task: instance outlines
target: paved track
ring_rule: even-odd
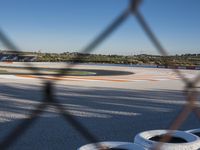
[[[113,67],[91,66],[85,66],[81,65],[76,68],[102,69],[113,70],[121,70],[133,72],[135,74],[123,76],[111,76],[107,77],[103,76],[95,77],[66,77],[62,80],[58,81],[55,87],[55,92],[56,96],[66,109],[69,109],[71,113],[102,141],[107,140],[133,141],[134,135],[141,131],[152,129],[166,129],[185,103],[185,97],[183,92],[181,91],[184,85],[179,78],[171,70],[165,69],[132,68],[124,67]],[[23,120],[27,118],[30,112],[43,98],[42,88],[43,82],[37,78],[14,76],[0,76],[0,141],[6,137],[12,130],[16,126]],[[47,109],[37,122],[19,139],[18,139],[10,149],[15,150],[36,150],[40,149],[47,150],[74,150],[83,144],[87,143],[70,124],[65,122],[58,114],[59,113],[52,107]],[[181,129],[189,129],[199,127],[199,122],[195,115],[191,114],[181,127]],[[188,77],[191,78],[199,72],[186,70],[182,72]]]

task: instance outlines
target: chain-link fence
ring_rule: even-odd
[[[71,68],[75,66],[78,63],[72,63],[66,65],[65,69],[61,69],[58,74],[54,75],[55,78],[51,78],[51,80],[49,80],[40,76],[40,79],[45,81],[43,90],[44,94],[43,100],[30,114],[28,118],[23,121],[16,127],[13,130],[0,144],[0,149],[3,150],[7,149],[14,144],[17,139],[24,134],[27,129],[31,128],[32,124],[38,119],[39,115],[43,113],[46,108],[50,106],[54,106],[59,111],[61,116],[69,123],[90,143],[94,143],[98,142],[98,137],[91,132],[82,124],[65,108],[59,102],[55,96],[54,90],[54,86],[58,78],[56,78],[65,75],[69,72]],[[168,56],[168,52],[162,45],[154,34],[143,16],[140,11],[139,8],[141,4],[141,0],[132,0],[127,8],[97,37],[88,45],[79,52],[82,53],[91,53],[98,46],[108,38],[110,34],[111,34],[131,15],[135,17],[137,21],[140,25],[144,32],[160,54],[164,56]],[[196,105],[197,99],[197,85],[200,80],[200,74],[195,78],[193,80],[189,79],[177,69],[172,69],[182,80],[185,85],[185,89],[183,90],[187,96],[186,103],[179,114],[175,118],[172,122],[169,128],[172,132],[167,134],[161,139],[159,144],[154,148],[159,150],[162,146],[162,142],[166,142],[170,140],[173,130],[177,130],[181,125],[187,118],[190,113],[194,112],[200,120],[200,112],[198,106]],[[0,31],[0,40],[4,45],[5,47],[18,53],[21,51],[13,42],[11,42],[1,29]],[[26,62],[27,67],[34,73],[40,73],[40,69],[34,66],[30,63]],[[82,60],[84,57],[84,55],[78,55],[73,60]],[[166,64],[172,66],[176,65],[171,61],[167,61]]]

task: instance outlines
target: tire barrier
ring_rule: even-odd
[[[200,70],[200,66],[159,66],[159,65],[155,67],[160,68],[174,69],[181,69],[194,70]]]
[[[168,133],[170,133],[171,137],[170,141],[169,141],[166,143],[162,143],[161,150],[198,150],[196,149],[200,148],[200,142],[199,137],[193,134],[186,132],[182,131],[178,131],[174,130],[175,131],[169,130],[151,130],[149,131],[141,132],[135,136],[134,143],[144,147],[146,149],[150,149],[155,148],[155,147],[163,137],[165,135]]]
[[[102,142],[90,144],[85,145],[79,148],[78,150],[146,150],[140,146],[133,143],[125,142],[115,142],[111,141],[109,142]]]
[[[200,128],[196,129],[192,129],[185,132],[191,133],[199,137],[200,137]]]

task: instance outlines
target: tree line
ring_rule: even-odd
[[[118,55],[109,55],[95,54],[91,54],[73,53],[66,52],[64,53],[36,53],[37,55],[37,61],[46,62],[71,62],[90,63],[100,63],[119,64],[140,64],[159,65],[164,65],[171,64],[179,66],[200,66],[200,54],[189,54],[173,55],[169,56],[151,55],[147,55],[145,54],[128,56]]]
[[[0,51],[1,54],[8,55],[21,55],[24,57],[32,56],[32,55],[36,57],[37,58],[33,60],[39,62],[66,62],[93,63],[99,63],[120,64],[138,64],[159,65],[167,65],[171,64],[179,66],[200,66],[200,54],[184,54],[167,56],[153,55],[142,54],[138,55],[130,55],[126,56],[122,55],[112,55],[92,54],[88,54],[75,52],[69,53],[71,52],[56,53],[52,53],[32,52],[17,52],[17,53],[10,51]]]

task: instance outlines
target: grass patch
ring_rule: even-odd
[[[4,74],[9,72],[5,70],[0,70],[0,74]]]
[[[96,73],[94,72],[78,70],[74,70],[66,71],[66,73],[64,73],[59,70],[40,70],[41,75],[52,75],[59,74],[71,76],[84,76],[95,75]],[[20,69],[20,71],[14,70],[4,70],[0,69],[0,74],[30,74],[33,72],[28,73],[30,72],[25,72],[28,70],[24,69]]]
[[[63,75],[78,75],[76,76],[81,75],[83,76],[84,74],[85,76],[88,75],[95,75],[96,73],[95,72],[81,71],[68,71]],[[58,74],[61,73],[58,69],[57,71],[53,71],[53,72]]]

